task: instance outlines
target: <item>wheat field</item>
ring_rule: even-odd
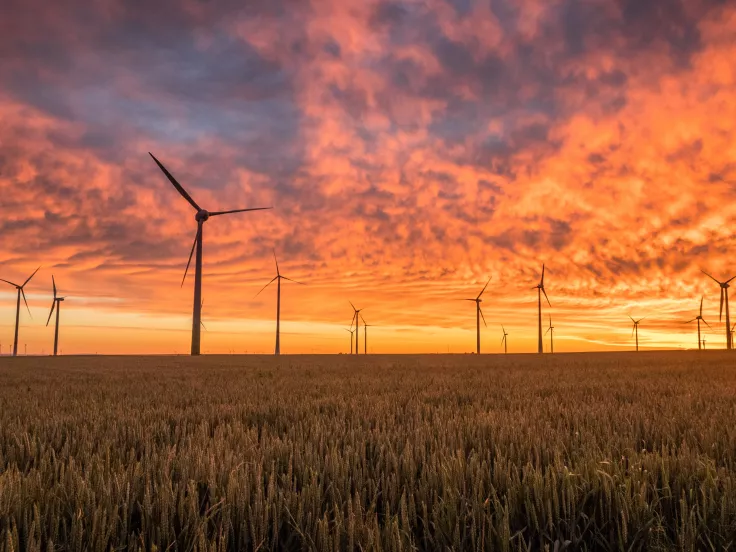
[[[393,356],[73,357],[0,359],[0,552],[147,550],[193,551],[308,550],[725,550],[736,538],[736,357],[723,351],[696,352],[486,356],[464,355]]]

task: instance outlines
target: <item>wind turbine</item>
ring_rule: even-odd
[[[723,311],[724,299],[725,297],[726,315],[726,327],[727,349],[729,350],[733,348],[732,338],[730,328],[731,328],[728,298],[728,288],[730,287],[729,283],[736,278],[735,276],[724,282],[721,282],[717,280],[711,275],[700,269],[704,274],[719,284],[721,289],[720,298],[720,302],[719,321],[721,321]]]
[[[350,334],[350,353],[352,356],[353,352],[353,346],[354,342],[353,337],[353,333],[357,330],[353,329],[352,328],[352,320],[351,323],[351,329],[345,329],[346,332],[347,330]]]
[[[53,314],[56,307],[55,333],[54,342],[54,351],[53,355],[57,356],[58,345],[59,329],[60,303],[64,301],[66,297],[58,297],[55,282],[53,275],[52,276],[53,296],[53,300],[52,305],[49,316],[46,325],[47,327]]]
[[[356,309],[354,305],[349,301],[354,311],[354,316],[353,320],[355,324],[356,328],[355,337],[355,354],[359,354],[359,321],[358,316],[359,318],[360,312],[364,309]],[[352,321],[351,324],[352,327]]]
[[[638,330],[638,326],[641,321],[645,319],[643,318],[638,320],[634,320],[629,314],[629,316],[633,323],[632,333],[632,337],[635,333],[636,335],[636,350],[638,353],[639,349]]]
[[[364,319],[361,314],[361,316],[360,316],[364,323],[364,354],[367,354],[367,327],[372,327],[375,325],[368,325]]]
[[[13,356],[17,356],[18,343],[19,325],[20,301],[21,295],[31,317],[32,318],[30,310],[27,303],[26,297],[24,292],[24,288],[30,281],[40,268],[40,265],[28,278],[21,286],[7,280],[1,279],[0,280],[17,288],[17,296],[16,315],[14,339],[13,350]]]
[[[543,342],[542,325],[541,302],[541,296],[543,293],[551,309],[551,303],[550,303],[544,287],[544,280],[545,266],[543,263],[543,268],[540,283],[535,287],[538,291],[538,353],[543,353]]]
[[[507,338],[508,334],[505,330],[505,329],[502,324],[503,336],[501,342],[504,346],[504,353],[507,354]]]
[[[552,326],[551,317],[551,315],[549,315],[549,326],[546,332],[545,331],[545,336],[548,332],[550,335],[550,341],[551,347],[550,352],[554,354],[553,340],[554,326]]]
[[[699,351],[701,348],[701,327],[700,325],[701,321],[707,325],[710,328],[709,324],[704,319],[702,314],[703,302],[703,297],[701,297],[700,307],[699,311],[699,315],[693,319],[685,322],[687,324],[692,322],[697,321],[698,335],[698,339]]]
[[[734,335],[734,333],[736,329],[736,324],[735,322],[730,331],[732,343],[733,343]]]
[[[467,301],[471,301],[476,303],[476,340],[477,354],[480,354],[481,350],[480,339],[480,322],[481,316],[486,327],[488,327],[481,309],[480,304],[482,301],[481,297],[492,279],[490,277],[486,284],[477,297],[472,299],[463,299]]]
[[[295,281],[280,274],[279,268],[274,249],[273,253],[276,266],[277,275],[261,289],[255,297],[256,297],[274,281],[277,281],[277,313],[276,332],[275,355],[280,355],[280,315],[281,295],[280,297],[281,289],[281,280],[287,280],[302,285],[306,285],[302,283]]]
[[[200,335],[201,323],[202,267],[203,245],[203,225],[210,217],[243,212],[271,209],[271,207],[238,209],[233,210],[210,212],[200,207],[187,192],[160,162],[150,151],[149,154],[171,183],[185,200],[196,210],[197,231],[182,282],[182,287],[196,247],[195,274],[192,331],[191,355],[200,355]]]

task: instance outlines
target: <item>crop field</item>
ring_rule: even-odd
[[[721,550],[736,547],[736,356],[724,351],[696,352],[482,356],[468,355],[389,356],[77,357],[0,359],[0,551],[219,550]]]

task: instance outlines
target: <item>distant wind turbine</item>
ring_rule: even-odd
[[[359,318],[360,314],[363,309],[356,309],[354,305],[349,301],[354,311],[354,316],[353,320],[355,324],[355,354],[359,354]],[[352,327],[352,322],[351,325]]]
[[[728,288],[730,287],[729,283],[736,278],[735,276],[724,282],[721,282],[717,280],[711,275],[701,269],[701,272],[717,283],[718,283],[721,289],[720,298],[720,302],[719,321],[721,321],[723,312],[724,300],[725,298],[726,316],[726,329],[727,349],[729,350],[733,348],[733,344],[730,329],[731,328],[728,295]]]
[[[375,325],[371,325],[367,324],[362,315],[360,316],[364,323],[364,354],[367,354],[367,327],[372,327]]]
[[[638,326],[641,321],[645,319],[643,318],[638,320],[634,320],[631,316],[629,316],[633,323],[632,334],[632,336],[636,335],[636,350],[638,353],[639,349],[638,330]]]
[[[352,321],[351,324],[351,329],[346,329],[344,330],[350,333],[350,353],[352,356],[353,352],[353,346],[354,344],[353,335],[356,330],[352,328]]]
[[[281,279],[302,285],[306,285],[301,282],[295,281],[280,274],[279,267],[274,249],[273,253],[277,271],[277,275],[262,288],[256,295],[256,297],[274,281],[277,281],[277,311],[276,332],[275,355],[280,355],[280,316],[281,294]]]
[[[704,319],[702,314],[703,304],[703,296],[701,299],[699,311],[699,315],[693,319],[684,323],[688,324],[697,321],[698,336],[698,340],[699,350],[701,349],[701,324],[700,326],[701,321],[707,325],[710,328],[709,324]]]
[[[17,356],[18,344],[19,324],[20,302],[21,295],[31,317],[32,318],[30,310],[27,303],[26,297],[24,292],[24,288],[30,281],[40,268],[40,265],[28,278],[21,286],[7,280],[1,279],[0,280],[13,286],[17,289],[17,295],[16,316],[13,349],[13,356]]]
[[[549,316],[549,326],[546,332],[545,331],[545,336],[548,332],[550,335],[550,343],[551,347],[550,352],[554,354],[553,340],[554,326],[552,326],[551,317],[551,315],[547,315]]]
[[[732,343],[733,343],[735,328],[736,330],[736,324],[735,322],[730,331]]]
[[[704,339],[703,338],[702,343],[703,350],[705,350],[706,346],[705,348],[706,340]]]
[[[543,353],[543,343],[542,324],[541,301],[541,296],[543,293],[551,309],[551,303],[550,303],[544,287],[544,280],[545,266],[543,263],[543,268],[540,283],[534,288],[538,290],[538,353]]]
[[[201,208],[153,154],[149,154],[171,183],[185,200],[197,211],[195,218],[197,222],[197,231],[182,282],[182,287],[196,247],[195,274],[192,331],[191,355],[199,355],[201,339],[200,331],[201,327],[202,266],[203,246],[203,224],[211,217],[235,213],[271,209],[271,207],[238,209],[233,210],[210,212]]]
[[[508,334],[505,330],[505,329],[502,324],[503,336],[501,342],[504,346],[504,353],[507,354],[507,338]]]
[[[480,304],[482,301],[481,297],[492,279],[490,277],[489,279],[484,287],[476,298],[468,299],[463,299],[467,301],[475,302],[476,306],[476,351],[479,355],[481,351],[480,330],[480,321],[482,317],[485,326],[487,327],[487,324],[483,315]]]
[[[64,301],[66,297],[58,297],[55,282],[53,275],[52,274],[53,298],[52,305],[49,316],[47,320],[46,327],[49,323],[51,318],[56,308],[55,332],[54,343],[54,350],[53,355],[57,356],[58,345],[59,329],[60,303]]]

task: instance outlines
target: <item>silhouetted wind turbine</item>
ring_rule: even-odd
[[[686,322],[686,324],[691,323],[694,321],[697,321],[698,336],[698,340],[699,350],[701,349],[701,328],[700,323],[701,321],[707,325],[710,328],[709,324],[705,321],[702,315],[703,303],[703,296],[701,299],[699,311],[699,315],[693,319]]]
[[[736,330],[736,324],[735,322],[730,331],[732,343],[733,343],[735,328]]]
[[[636,350],[638,353],[639,349],[638,330],[638,326],[641,321],[645,319],[643,318],[638,320],[634,320],[629,314],[629,316],[633,323],[632,333],[632,337],[635,333],[636,335]]]
[[[364,354],[367,354],[367,327],[372,327],[375,325],[371,325],[367,324],[362,315],[360,316],[364,323]]]
[[[178,182],[158,160],[155,156],[149,152],[150,155],[171,183],[185,200],[197,211],[195,218],[197,222],[197,231],[182,282],[182,287],[196,247],[195,275],[191,351],[191,355],[200,355],[200,350],[201,307],[202,277],[203,233],[203,225],[210,217],[243,212],[271,209],[273,207],[239,209],[233,210],[210,212],[201,208]]]
[[[723,311],[724,299],[725,297],[726,315],[726,327],[727,349],[729,350],[733,348],[732,338],[730,330],[731,326],[730,321],[730,316],[728,298],[728,288],[730,287],[729,283],[736,278],[735,276],[724,282],[721,282],[717,280],[711,275],[700,269],[704,274],[719,284],[721,289],[720,298],[720,302],[719,321],[721,321]]]
[[[543,293],[551,309],[551,303],[550,303],[544,287],[544,280],[545,266],[543,263],[543,268],[540,283],[535,287],[538,291],[538,353],[543,353],[543,342],[542,325],[541,302],[541,296]]]
[[[552,326],[551,317],[551,315],[547,315],[549,316],[549,326],[546,332],[545,331],[545,336],[548,332],[550,335],[550,341],[551,347],[550,352],[554,354],[553,341],[554,326]]]
[[[53,275],[52,274],[53,298],[52,305],[49,316],[47,320],[46,327],[49,323],[51,318],[56,308],[55,332],[54,343],[54,350],[53,355],[57,356],[58,345],[59,329],[60,303],[65,300],[65,297],[58,297],[55,282]]]
[[[356,332],[355,333],[355,354],[359,354],[359,321],[358,316],[359,318],[360,312],[364,309],[356,309],[354,305],[349,301],[354,311],[354,317],[353,319],[356,327],[355,328]],[[351,325],[352,327],[352,322]]]
[[[344,329],[350,333],[350,353],[352,356],[353,352],[353,346],[354,342],[353,337],[353,333],[357,330],[353,329],[352,328],[352,320],[351,323],[351,329]]]
[[[505,329],[502,324],[503,336],[501,342],[504,346],[504,353],[507,354],[507,338],[508,334],[505,330]]]
[[[280,273],[278,264],[274,249],[273,253],[276,266],[277,275],[262,288],[256,295],[256,297],[274,281],[277,281],[277,313],[276,332],[275,355],[280,355],[280,311],[281,299],[280,295],[281,291],[281,280],[287,280],[302,285],[307,285],[293,280],[280,274]]]
[[[40,265],[28,278],[21,286],[7,280],[1,279],[0,280],[9,284],[17,288],[17,296],[16,315],[14,339],[13,350],[13,356],[17,356],[19,325],[20,301],[21,295],[31,317],[32,317],[30,310],[27,303],[26,297],[24,292],[24,288],[30,281],[40,268]]]
[[[480,304],[482,301],[481,297],[492,279],[490,277],[486,284],[477,297],[472,299],[463,299],[467,301],[471,301],[476,303],[476,336],[477,354],[480,354],[481,350],[480,339],[480,321],[482,316],[482,318],[485,326],[488,327],[481,309]]]
[[[705,347],[706,341],[704,338],[702,341],[703,350],[705,350]]]

